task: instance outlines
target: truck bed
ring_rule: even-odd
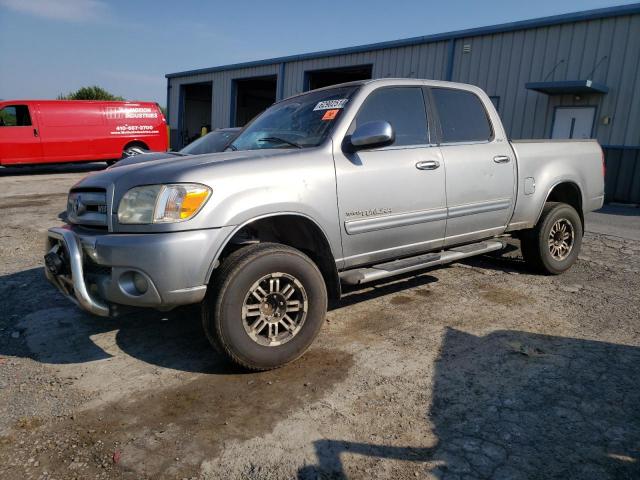
[[[517,159],[517,194],[516,207],[509,226],[508,231],[534,227],[548,194],[555,186],[565,182],[572,184],[579,190],[584,213],[601,208],[604,200],[604,175],[603,152],[596,140],[570,139],[524,139],[510,142]]]

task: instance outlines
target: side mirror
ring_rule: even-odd
[[[356,128],[356,129],[350,137],[349,143],[352,151],[368,148],[380,147],[392,144],[395,140],[395,132],[389,122],[385,121],[372,121],[363,124]]]

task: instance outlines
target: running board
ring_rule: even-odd
[[[456,247],[436,253],[430,253],[408,258],[383,263],[364,268],[360,268],[344,271],[339,274],[342,282],[349,285],[356,285],[373,281],[426,268],[456,261],[465,258],[502,249],[505,245],[503,241],[492,240]]]

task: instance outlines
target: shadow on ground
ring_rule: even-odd
[[[597,341],[541,335],[517,331],[498,331],[479,337],[450,328],[444,335],[433,379],[432,406],[425,405],[426,416],[439,442],[432,448],[363,443],[326,439],[314,443],[319,464],[300,469],[298,478],[348,478],[351,455],[410,462],[441,479],[473,478],[512,479],[548,478],[611,479],[640,478],[640,348]],[[239,372],[211,349],[201,332],[198,308],[180,309],[170,313],[146,312],[115,319],[104,319],[83,314],[48,285],[39,268],[0,277],[0,292],[3,310],[8,313],[1,320],[6,331],[17,330],[26,344],[22,355],[47,363],[82,363],[107,358],[111,355],[93,341],[94,335],[116,330],[115,343],[126,354],[151,364],[187,372],[230,374]],[[343,305],[435,281],[431,275],[420,275],[370,289],[345,300]],[[217,392],[227,384],[233,386],[232,397],[240,395],[248,382],[232,375],[202,387]],[[306,371],[315,360],[311,354],[295,364],[292,373],[301,368]],[[505,260],[506,264],[495,268],[520,269],[518,260]],[[4,340],[0,345],[0,354],[15,354]],[[172,400],[194,388],[192,384],[185,384]],[[291,383],[283,378],[282,398],[289,397],[287,389]],[[288,371],[272,372],[274,382]],[[305,376],[301,374],[295,381],[301,385]],[[325,366],[317,377],[332,370]],[[493,259],[475,259],[489,264]],[[344,364],[346,360],[340,357],[335,363]],[[264,434],[272,423],[259,430]]]
[[[225,361],[211,347],[204,336],[200,323],[199,307],[180,308],[166,313],[145,310],[115,318],[103,318],[86,314],[64,297],[47,282],[40,267],[0,277],[0,292],[3,296],[7,314],[2,325],[7,332],[18,332],[24,344],[21,351],[14,344],[2,342],[0,346],[0,354],[25,356],[44,363],[55,364],[85,363],[112,357],[93,340],[96,335],[117,330],[115,338],[118,348],[133,357],[153,365],[187,372],[210,373],[237,373],[237,369]]]
[[[439,441],[434,448],[404,447],[326,440],[315,442],[315,448],[319,463],[299,471],[299,479],[324,478],[348,478],[348,463],[352,454],[418,463],[429,462],[427,471],[440,479],[479,478],[506,479],[608,479],[640,479],[640,348],[595,341],[540,335],[516,331],[499,331],[480,337],[449,328],[444,337],[433,383],[433,402],[427,414]]]
[[[106,162],[84,162],[82,163],[69,163],[47,164],[16,166],[12,166],[0,168],[0,176],[40,175],[49,174],[80,173],[101,170],[107,167]]]
[[[186,372],[201,373],[238,373],[239,369],[227,361],[210,346],[202,329],[199,306],[184,307],[168,312],[142,310],[115,318],[103,318],[86,314],[66,299],[46,281],[41,267],[0,277],[0,294],[4,299],[2,306],[6,313],[2,326],[8,332],[18,332],[25,343],[22,349],[17,348],[16,342],[0,342],[0,355],[25,356],[44,363],[58,364],[84,363],[108,358],[113,356],[99,346],[94,339],[96,335],[115,331],[116,346],[128,355],[152,365]],[[365,289],[351,290],[344,299],[334,304],[331,308],[338,309],[363,301],[438,281],[434,276],[422,275],[395,279],[393,283],[369,286]]]
[[[640,216],[640,208],[635,207],[627,205],[615,205],[607,204],[600,209],[593,212],[599,214],[604,214],[618,216]]]

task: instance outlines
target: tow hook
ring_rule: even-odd
[[[59,253],[58,254],[59,245],[55,245],[44,257],[46,267],[50,273],[57,276],[66,273],[65,263],[63,259]]]

